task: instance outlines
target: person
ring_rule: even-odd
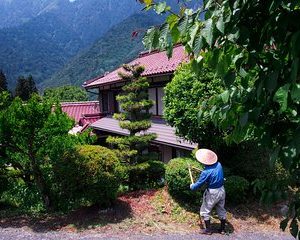
[[[212,233],[210,222],[211,214],[213,208],[215,207],[219,218],[221,222],[221,226],[219,230],[221,234],[225,233],[226,214],[225,205],[225,197],[226,195],[224,187],[224,178],[223,169],[221,164],[218,160],[217,154],[210,150],[206,149],[199,149],[196,153],[196,159],[205,166],[204,170],[201,173],[199,179],[195,183],[190,185],[190,190],[195,190],[206,184],[206,189],[203,195],[203,201],[200,210],[200,215],[203,219],[205,223],[205,229],[202,230],[201,233],[211,235]]]

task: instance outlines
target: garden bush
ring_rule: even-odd
[[[253,142],[245,142],[237,145],[233,145],[230,147],[226,146],[224,151],[220,150],[220,155],[222,158],[222,162],[226,167],[230,168],[232,175],[236,175],[241,176],[245,178],[251,182],[258,178],[264,177],[265,174],[270,170],[269,161],[269,154],[267,150],[261,147],[257,146],[257,144]]]
[[[236,204],[244,202],[246,199],[250,184],[245,178],[238,176],[230,176],[226,178],[225,184],[226,196],[226,200],[231,203],[236,203]]]
[[[198,169],[203,169],[200,163],[190,158],[177,158],[173,159],[167,164],[165,177],[167,184],[169,193],[176,199],[181,200],[188,202],[198,202],[200,198],[201,192],[199,191],[191,191],[190,188],[191,181],[188,169],[188,164],[193,167],[200,168]],[[193,176],[195,182],[199,176],[199,172],[193,170]]]
[[[98,146],[85,145],[81,146],[78,146],[75,151],[66,153],[64,157],[55,167],[55,177],[58,193],[58,203],[62,208],[67,206],[63,206],[67,199],[77,207],[76,205],[83,204],[90,204],[109,205],[116,197],[118,189],[122,180],[124,171],[118,159],[113,151],[104,147]],[[60,202],[59,199],[62,199],[64,202]]]
[[[273,169],[266,172],[265,175],[253,181],[253,186],[254,194],[259,197],[262,203],[269,204],[274,203],[283,199],[287,199],[287,193],[289,186],[289,182],[291,182],[291,177],[287,170],[284,168],[280,162],[275,162],[274,168]]]
[[[35,213],[44,210],[44,208],[41,195],[38,190],[36,186],[33,184],[26,184],[23,179],[19,178],[9,178],[7,183],[8,183],[6,191],[3,192],[1,197],[1,201],[5,206],[9,206],[11,208],[18,208],[18,212]]]
[[[164,182],[165,169],[165,165],[163,162],[157,161],[149,161],[128,167],[129,185],[130,188],[135,190],[137,189],[154,188],[158,187],[163,186]]]

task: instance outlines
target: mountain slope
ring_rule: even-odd
[[[63,65],[82,48],[82,42],[75,33],[66,26],[52,14],[46,14],[32,20],[24,25],[18,27],[7,29],[0,29],[0,68],[5,72],[10,87],[14,86],[17,78],[21,75],[27,75],[32,74],[35,80],[39,82],[49,77]]]
[[[58,72],[49,79],[42,83],[42,88],[53,86],[57,86],[69,84],[81,86],[84,81],[98,76],[108,71],[110,71],[122,64],[128,62],[134,58],[144,49],[141,40],[141,34],[138,38],[132,39],[132,32],[139,30],[145,30],[150,26],[159,24],[163,20],[155,15],[149,14],[135,14],[122,22],[111,29],[90,48],[82,52],[76,56]]]
[[[38,16],[39,12],[50,4],[54,0],[20,0],[22,1],[16,0],[1,0],[0,3],[0,28],[8,28],[20,25],[29,21],[33,18]]]
[[[68,0],[0,0],[0,28],[8,28],[21,25],[24,23],[28,22],[34,18],[50,13],[57,17],[59,19],[70,29],[77,33],[83,42],[87,45],[93,42],[101,36],[114,25],[120,22],[141,9],[143,6],[134,0],[121,0],[123,1],[115,0],[78,0],[71,2]]]
[[[134,14],[139,13],[143,6],[136,0],[77,0],[72,2],[69,0],[0,0],[0,69],[3,69],[7,77],[10,88],[14,88],[16,78],[20,75],[27,75],[32,74],[35,80],[40,83],[49,78],[56,72],[67,62],[80,51],[89,47],[98,39],[104,36],[112,28]],[[109,32],[109,39],[103,39],[106,45],[99,44],[90,53],[86,53],[88,50],[83,51],[88,55],[95,55],[98,62],[90,61],[91,66],[86,67],[90,70],[86,76],[93,76],[101,73],[132,57],[142,49],[141,43],[127,42],[134,28],[128,30],[127,26],[123,26],[123,29],[117,29],[117,36],[121,37],[125,47],[118,52],[114,53],[114,57],[104,61],[105,55],[99,56],[94,52],[104,48],[103,52],[109,52],[107,47],[113,47],[112,51],[119,46],[115,43],[109,41],[114,38],[115,33]],[[65,82],[74,82],[74,80],[66,80],[65,74],[62,75],[58,74],[59,78],[55,77],[53,85],[57,85],[60,78]],[[69,76],[73,76],[78,79],[84,75],[79,75],[75,68],[74,73],[68,73]],[[92,59],[83,55],[81,61],[77,66],[86,66],[83,58]],[[173,7],[177,6],[177,0],[167,0]],[[132,24],[136,28],[143,27],[145,22]],[[153,15],[152,19],[148,19],[154,22],[161,17]],[[128,25],[131,26],[133,19]],[[108,56],[113,56],[110,52]],[[83,69],[82,73],[87,73]]]

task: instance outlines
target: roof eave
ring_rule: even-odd
[[[160,144],[172,147],[176,147],[181,149],[190,150],[194,150],[195,148],[195,147],[191,145],[190,147],[188,146],[184,146],[179,143],[180,144],[176,144],[162,141],[157,140],[153,140],[150,142]],[[93,124],[89,126],[91,127],[91,128],[105,132],[112,133],[124,136],[127,136],[130,135],[123,132],[118,131],[110,130],[103,128],[95,126],[94,127]]]
[[[126,82],[121,79],[119,79],[111,82],[101,84],[91,85],[93,86],[85,85],[81,85],[86,89],[93,89],[105,86],[114,84],[119,83]],[[147,77],[147,78],[160,76],[171,75],[176,71],[168,71],[168,72],[153,74],[145,75],[142,77]]]

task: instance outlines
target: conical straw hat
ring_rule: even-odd
[[[196,159],[201,163],[205,165],[211,165],[215,164],[218,160],[218,158],[217,154],[212,151],[208,149],[199,149],[196,153]]]

